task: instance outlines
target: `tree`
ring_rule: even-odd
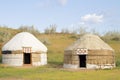
[[[33,34],[39,34],[39,31],[33,26],[22,26],[18,28],[20,29],[18,30],[22,31],[29,32]]]
[[[120,32],[116,31],[110,31],[106,33],[103,37],[104,40],[107,41],[112,40],[116,41],[120,41]]]
[[[61,33],[64,34],[70,34],[70,31],[66,28],[65,30],[65,28],[61,30]]]
[[[49,34],[55,34],[56,33],[57,25],[56,24],[52,24],[52,25],[49,26],[51,27],[47,27],[44,31],[44,33]]]
[[[84,27],[80,26],[78,30],[79,34],[82,35],[86,34],[87,33],[86,28],[87,27]]]
[[[99,32],[98,32],[94,29],[92,29],[91,32],[93,34],[100,36]]]

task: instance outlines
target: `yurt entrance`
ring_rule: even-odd
[[[82,68],[82,67],[85,68],[86,66],[86,55],[79,55],[79,67]]]
[[[24,53],[24,64],[31,64],[31,53]]]
[[[24,61],[23,59],[24,63],[25,64],[31,64],[32,63],[31,58],[31,47],[23,47]]]
[[[86,55],[88,54],[88,50],[84,48],[78,48],[77,47],[76,52],[79,57],[79,67],[82,68],[86,68]]]

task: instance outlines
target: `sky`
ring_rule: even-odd
[[[0,25],[3,26],[7,26],[11,28],[18,28],[21,26],[32,26],[32,25],[41,32],[42,32],[48,27],[53,24],[56,24],[57,26],[57,31],[61,31],[63,29],[75,30],[79,30],[79,27],[83,27],[87,29],[88,30],[94,30],[100,33],[104,33],[111,30],[120,31],[120,0],[0,0]]]

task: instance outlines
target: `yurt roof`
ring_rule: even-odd
[[[6,43],[2,48],[2,51],[10,50],[11,51],[22,50],[23,47],[31,47],[33,52],[39,51],[46,52],[47,52],[47,47],[41,42],[33,35],[30,33],[26,32],[23,32],[16,34],[13,38]]]
[[[90,34],[86,34],[84,35],[79,39],[76,41],[71,45],[64,50],[73,50],[77,48],[83,48],[91,50],[112,50],[113,52],[113,49],[106,43],[101,39],[99,39],[101,38],[96,35]]]

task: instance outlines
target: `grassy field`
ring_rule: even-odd
[[[0,66],[0,80],[120,80],[120,75],[119,77],[120,71],[120,66],[119,68],[120,58],[120,42],[110,41],[109,40],[108,44],[115,49],[116,55],[116,62],[118,62],[118,64],[117,68],[113,69],[105,70],[76,70],[64,69],[62,68],[64,53],[64,49],[76,40],[76,35],[70,35],[60,34],[48,35],[42,34],[36,37],[40,38],[39,39],[48,41],[50,43],[46,45],[48,48],[48,65],[39,67],[6,67],[2,66],[2,63]]]
[[[70,70],[65,70],[61,68],[52,68],[48,67],[50,68],[43,66],[45,67],[41,67],[27,68],[9,68],[11,67],[7,68],[9,67],[5,68],[0,68],[0,80],[120,80],[120,75],[119,77],[120,72],[119,69],[105,70],[74,70],[76,71]]]

